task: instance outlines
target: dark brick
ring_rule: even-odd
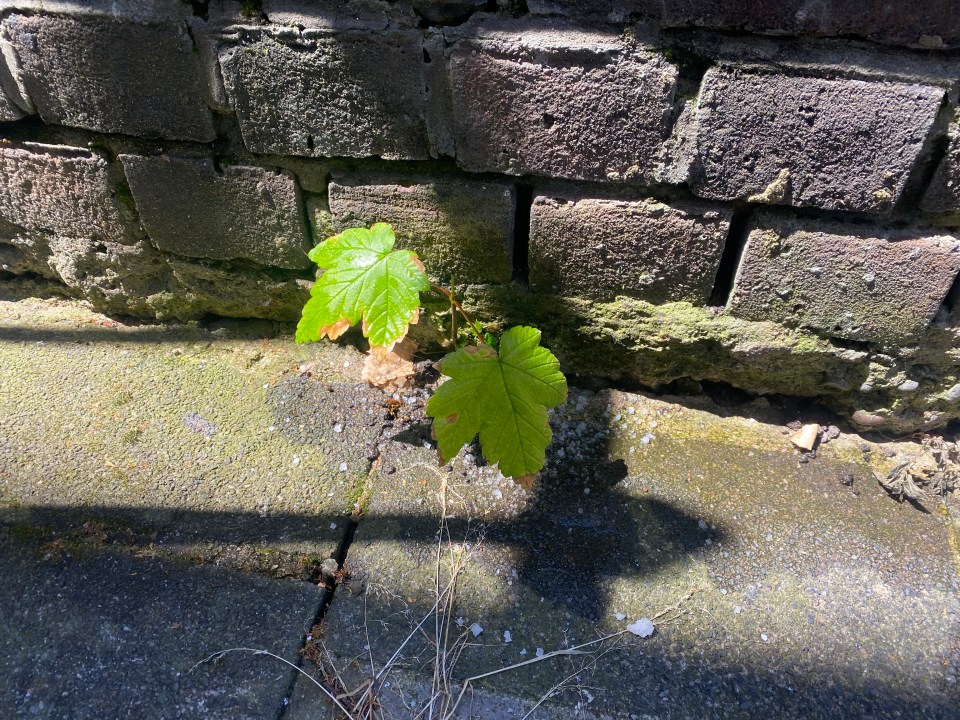
[[[955,0],[831,0],[827,2],[812,2],[806,0],[649,0],[528,0],[528,8],[536,14],[590,15],[618,21],[631,16],[665,27],[702,27],[783,35],[844,36],[854,35],[885,42],[925,48],[940,48],[954,45],[960,38],[960,19]]]
[[[834,209],[886,212],[898,201],[912,169],[935,123],[945,90],[931,86],[851,80],[833,80],[712,69],[706,74],[692,119],[687,172],[691,187],[697,195],[713,199],[739,200]]]
[[[131,237],[116,198],[107,161],[83,148],[26,143],[18,146],[0,145],[0,236],[27,235],[44,235],[130,242]]]
[[[18,105],[13,102],[0,87],[0,121],[14,121],[22,118],[25,114]],[[1,64],[3,59],[0,59]]]
[[[169,23],[135,24],[94,16],[73,17],[34,15],[11,15],[3,22],[22,65],[24,85],[44,122],[112,133],[181,140],[210,141],[215,136],[209,109],[204,103],[199,64],[185,25]]]
[[[282,41],[264,32],[245,44],[232,45],[221,50],[220,61],[227,90],[238,116],[245,145],[252,151],[303,156],[352,157],[379,156],[390,159],[427,159],[430,155],[425,116],[426,101],[420,33],[415,30],[377,34],[359,32],[315,33],[304,39],[298,35]]]
[[[931,321],[960,269],[960,243],[954,236],[878,228],[866,229],[859,225],[815,224],[809,221],[776,219],[763,215],[750,233],[728,309],[735,316],[753,320],[768,320],[812,329],[827,336],[892,345],[915,340]]]
[[[578,31],[551,23],[481,24],[476,37],[463,39],[449,55],[454,137],[458,164],[467,170],[504,172],[517,175],[526,173],[585,180],[650,180],[655,157],[666,135],[678,70],[655,54],[623,48],[617,36],[604,33]]]
[[[421,257],[430,275],[447,278],[452,275],[458,283],[505,283],[511,280],[515,192],[512,185],[452,178],[421,180],[383,176],[335,176],[329,188],[329,203],[334,229],[338,232],[348,227],[368,226],[375,222],[387,222],[394,226],[399,246],[412,249]]]
[[[947,153],[940,163],[922,201],[921,207],[924,211],[935,215],[934,220],[940,224],[953,225],[960,225],[960,129],[953,127],[953,134]]]
[[[266,265],[288,268],[306,268],[311,264],[306,256],[305,230],[299,205],[298,188],[294,178],[289,172],[258,167],[228,166],[217,172],[211,161],[120,155],[143,226],[157,248],[187,257],[201,257],[221,260],[242,258]]]
[[[530,238],[530,284],[537,291],[602,299],[625,295],[656,303],[684,301],[704,306],[709,299],[719,265],[731,217],[731,210],[695,205],[668,205],[652,200],[631,201],[600,199],[569,192],[536,197],[532,208]]]

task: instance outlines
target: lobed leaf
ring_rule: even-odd
[[[416,254],[408,250],[394,250],[395,236],[390,224],[378,223],[369,228],[350,228],[324,241],[311,250],[308,256],[324,270],[322,276],[315,282],[296,331],[296,342],[315,342],[325,337],[336,339],[351,326],[360,323],[372,346],[388,346],[404,337],[410,324],[416,321],[420,305],[419,292],[429,290],[429,281]]]
[[[540,332],[533,327],[519,326],[510,329],[502,335],[499,351],[485,344],[466,347],[450,354],[441,361],[440,372],[450,378],[440,385],[427,404],[426,413],[434,419],[433,426],[443,464],[455,456],[462,446],[479,436],[484,455],[491,462],[497,463],[505,476],[521,479],[534,475],[542,469],[545,461],[545,451],[552,437],[546,410],[562,402],[566,398],[567,386],[556,357],[547,349],[539,346]]]

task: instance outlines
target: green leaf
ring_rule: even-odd
[[[314,285],[296,331],[296,341],[301,343],[316,341],[324,337],[335,339],[352,325],[361,322],[364,334],[373,346],[387,346],[405,336],[410,323],[415,321],[420,305],[419,292],[429,290],[429,281],[416,254],[408,250],[393,250],[395,238],[392,228],[386,223],[376,223],[370,229],[350,228],[322,242],[310,251],[309,257],[325,271]]]
[[[545,461],[545,451],[552,437],[546,409],[562,402],[568,389],[557,359],[548,349],[539,346],[540,332],[533,327],[513,327],[502,335],[499,352],[484,344],[469,346],[447,356],[441,361],[440,371],[450,378],[440,385],[427,404],[426,411],[434,420],[433,425],[443,464],[455,456],[462,446],[478,435],[484,455],[491,462],[496,462],[504,476],[522,478],[534,475],[542,469]]]

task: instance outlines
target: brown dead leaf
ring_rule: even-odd
[[[331,340],[335,340],[341,336],[350,326],[350,322],[348,318],[343,318],[332,324],[319,329],[319,337],[322,338],[325,336]]]
[[[417,348],[416,342],[409,338],[405,338],[393,344],[392,348],[380,346],[372,346],[364,362],[361,377],[373,386],[392,390],[396,390],[405,386],[414,373],[412,358]]]
[[[521,476],[513,477],[512,480],[526,491],[530,492],[537,477],[537,474],[528,474]]]

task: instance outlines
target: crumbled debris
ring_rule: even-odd
[[[639,637],[643,638],[651,636],[655,629],[653,622],[647,618],[640,618],[635,622],[627,626],[626,630],[631,633]]]
[[[803,425],[791,438],[792,444],[803,451],[809,452],[813,450],[817,443],[821,429],[819,424],[814,423]]]
[[[938,436],[927,436],[922,439],[921,452],[902,461],[885,477],[875,473],[880,484],[889,494],[902,502],[905,498],[916,501],[921,499],[925,489],[940,495],[960,487],[960,449],[957,444]]]

